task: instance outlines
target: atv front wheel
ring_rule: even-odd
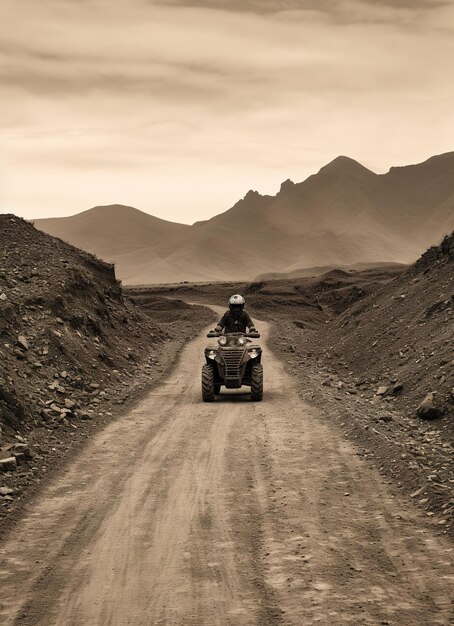
[[[251,399],[254,401],[261,401],[263,397],[263,368],[262,364],[253,364],[251,372]]]
[[[205,363],[202,368],[202,398],[204,402],[212,402],[214,399],[215,390],[214,389],[214,376],[213,367]]]

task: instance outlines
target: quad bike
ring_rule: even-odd
[[[206,337],[213,338],[218,337],[218,346],[208,346],[205,350],[206,363],[202,366],[202,397],[204,402],[211,402],[220,392],[222,384],[228,389],[239,388],[244,385],[251,387],[251,399],[255,401],[261,401],[263,396],[263,367],[261,363],[262,350],[259,345],[251,345],[251,338],[259,338],[260,334],[256,332],[244,333],[233,333],[221,334],[212,330]]]

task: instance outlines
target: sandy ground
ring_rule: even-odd
[[[5,624],[80,626],[171,625],[191,626],[351,624],[427,625],[454,624],[454,546],[445,538],[437,536],[417,510],[397,498],[376,471],[366,464],[324,414],[299,400],[295,382],[268,349],[264,359],[266,395],[263,402],[254,404],[244,390],[224,392],[212,405],[201,402],[199,372],[207,339],[204,334],[187,345],[173,376],[146,396],[131,412],[105,428],[71,464],[63,475],[50,484],[2,546],[0,561],[0,623]],[[268,334],[267,324],[259,323],[264,345]]]

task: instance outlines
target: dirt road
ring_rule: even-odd
[[[152,392],[129,414],[108,426],[42,495],[0,550],[0,624],[75,626],[176,625],[183,626],[353,624],[430,625],[454,623],[453,591],[454,587],[453,545],[435,535],[417,511],[394,497],[378,474],[364,463],[329,421],[329,415],[318,415],[299,399],[293,380],[268,350],[265,358],[266,394],[263,403],[252,403],[246,393],[227,392],[210,405],[201,403],[199,376],[205,335],[186,346],[172,379]],[[268,326],[259,324],[264,344]]]

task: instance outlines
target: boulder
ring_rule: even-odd
[[[8,472],[9,471],[15,471],[17,468],[17,462],[15,456],[11,456],[3,459],[0,459],[0,471]]]
[[[18,454],[22,454],[26,460],[32,460],[33,458],[30,449],[29,445],[26,443],[19,443],[19,442],[11,445],[7,448],[10,453],[17,458]]]
[[[17,341],[16,340],[16,345],[21,349],[26,351],[30,348],[29,347],[26,337],[22,335],[19,335]]]
[[[422,402],[418,407],[416,411],[417,416],[423,419],[435,419],[441,417],[443,414],[443,410],[436,402],[435,398],[436,392],[429,392],[426,396]]]

